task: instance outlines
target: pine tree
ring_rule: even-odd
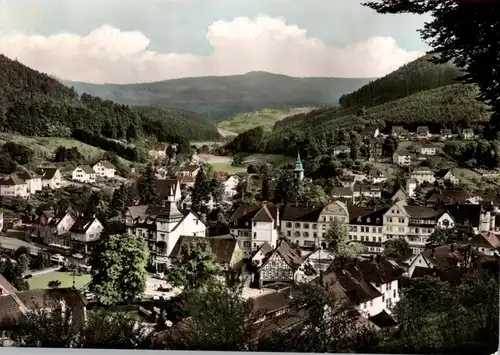
[[[156,180],[155,171],[153,166],[150,162],[147,166],[144,173],[138,182],[138,187],[140,198],[142,203],[149,205],[150,204],[155,204],[158,200],[158,195],[156,189]]]
[[[210,181],[207,176],[203,168],[201,168],[196,177],[194,185],[191,193],[192,205],[192,210],[199,211],[202,206],[204,202],[208,202],[210,200],[211,190],[212,192],[211,186],[212,188]]]
[[[126,206],[130,204],[130,195],[128,187],[123,183],[119,188],[114,190],[113,195],[109,204],[108,211],[108,218],[112,218],[118,216],[123,210]]]

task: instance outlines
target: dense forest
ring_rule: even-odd
[[[119,103],[137,106],[168,107],[193,111],[208,117],[213,121],[218,122],[232,117],[240,113],[251,112],[265,108],[284,108],[312,106],[314,107],[326,105],[337,104],[339,99],[342,95],[354,91],[373,79],[365,78],[298,78],[264,72],[251,72],[244,75],[200,77],[176,79],[150,83],[120,85],[116,84],[92,84],[63,81],[65,85],[74,86],[79,93],[83,92]]]
[[[79,95],[74,89],[65,86],[49,76],[34,70],[16,61],[11,60],[0,54],[0,130],[7,132],[15,132],[29,136],[50,136],[69,137],[76,128],[109,138],[127,140],[134,139],[143,134],[152,134],[162,141],[165,136],[173,141],[182,140],[211,140],[220,138],[215,125],[199,114],[171,109],[141,108],[133,108],[86,94]]]
[[[419,92],[457,83],[457,78],[463,75],[453,64],[435,64],[430,61],[432,55],[426,55],[401,67],[397,70],[383,77],[376,80],[349,94],[343,95],[339,100],[340,105],[344,108],[357,107],[370,107],[378,105],[414,94]]]
[[[351,94],[343,97],[340,106],[332,107],[324,107],[310,112],[289,117],[275,123],[272,132],[259,138],[260,142],[248,145],[254,147],[259,146],[262,152],[295,155],[298,147],[305,144],[301,150],[317,151],[314,147],[308,149],[307,142],[320,141],[327,136],[337,137],[339,130],[361,132],[378,128],[383,131],[389,131],[393,125],[399,125],[413,132],[418,126],[427,125],[432,133],[438,133],[443,128],[450,128],[457,134],[461,128],[473,128],[475,132],[480,133],[490,118],[490,110],[486,105],[477,100],[478,88],[471,84],[461,84],[454,81],[461,73],[450,64],[434,65],[426,56],[408,64],[392,73],[365,86]],[[242,146],[240,142],[248,142],[248,137],[237,138],[228,148]],[[338,142],[332,141],[335,146]]]

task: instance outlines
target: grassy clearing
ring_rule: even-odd
[[[210,164],[215,171],[218,172],[236,173],[245,172],[246,168],[245,167],[241,167],[233,166],[229,163],[210,163]]]
[[[390,163],[389,163],[378,162],[373,164],[374,167],[378,169],[389,179],[394,178],[398,172],[398,167]]]
[[[73,277],[72,272],[66,272],[54,271],[46,274],[36,275],[31,278],[27,280],[32,290],[41,289],[47,289],[49,281],[57,280],[61,281],[61,288],[67,288],[73,286]],[[91,275],[86,274],[79,276],[75,276],[75,286],[77,289],[81,288],[90,282],[91,278]]]
[[[267,131],[271,131],[275,123],[287,117],[298,114],[308,112],[312,109],[309,108],[287,108],[283,109],[263,109],[256,112],[239,114],[232,118],[218,123],[217,127],[221,129],[236,133],[241,133],[253,128],[260,126]]]
[[[99,159],[105,151],[101,149],[70,138],[46,137],[28,137],[19,135],[5,134],[0,134],[0,144],[3,144],[8,141],[12,141],[16,143],[21,144],[33,149],[36,158],[40,160],[50,160],[52,157],[55,149],[60,146],[67,148],[71,148],[76,147],[83,156],[88,160]],[[130,161],[120,158],[121,162],[127,165],[131,164]]]
[[[244,163],[249,165],[250,164],[254,164],[258,165],[260,164],[269,163],[277,167],[292,163],[294,163],[296,158],[282,155],[272,154],[253,154],[247,157],[246,156]]]

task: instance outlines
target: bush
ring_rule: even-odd
[[[57,288],[61,286],[61,281],[59,280],[53,280],[48,283],[48,287],[53,288]]]

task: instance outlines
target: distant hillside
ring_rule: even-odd
[[[111,84],[100,85],[66,81],[62,81],[65,85],[72,86],[79,92],[83,92],[119,103],[138,106],[169,107],[193,111],[206,116],[217,122],[230,118],[240,113],[251,112],[264,108],[277,108],[317,106],[321,106],[337,104],[339,99],[342,95],[353,91],[368,83],[371,79],[341,78],[297,78],[264,72],[251,72],[245,75],[187,78],[140,84],[129,84],[125,85]]]
[[[306,107],[304,108],[271,109],[263,109],[255,112],[239,114],[232,118],[218,123],[217,127],[231,132],[240,133],[256,127],[260,126],[267,131],[271,131],[275,123],[290,116],[307,113],[313,110],[313,108]]]
[[[345,95],[340,98],[339,102],[343,108],[356,107],[370,107],[408,96],[415,93],[457,83],[457,78],[463,75],[457,67],[450,63],[437,65],[428,60],[433,56],[427,55],[410,62],[395,71],[364,86],[351,93]]]
[[[16,132],[26,136],[42,136],[69,137],[74,129],[81,129],[113,139],[133,139],[141,135],[151,135],[162,140],[189,140],[193,139],[206,140],[212,140],[220,138],[215,125],[199,114],[173,109],[162,110],[148,108],[134,109],[86,94],[79,95],[75,90],[65,86],[47,75],[34,70],[16,61],[11,60],[0,54],[0,130],[6,132]]]
[[[372,129],[377,128],[387,131],[394,125],[400,125],[411,131],[415,131],[417,126],[426,125],[433,132],[437,133],[442,128],[449,128],[456,132],[463,128],[474,128],[479,134],[490,117],[489,108],[477,100],[478,88],[473,85],[459,83],[454,79],[462,74],[451,64],[436,65],[423,58],[419,58],[383,78],[370,83],[352,93],[340,98],[341,106],[320,108],[308,113],[292,116],[275,123],[272,132],[264,135],[261,142],[252,143],[254,147],[262,147],[263,152],[270,153],[296,154],[297,148],[313,155],[318,154],[318,149],[327,144],[338,144],[336,138],[339,130],[349,133],[353,131],[361,132],[368,128]]]

